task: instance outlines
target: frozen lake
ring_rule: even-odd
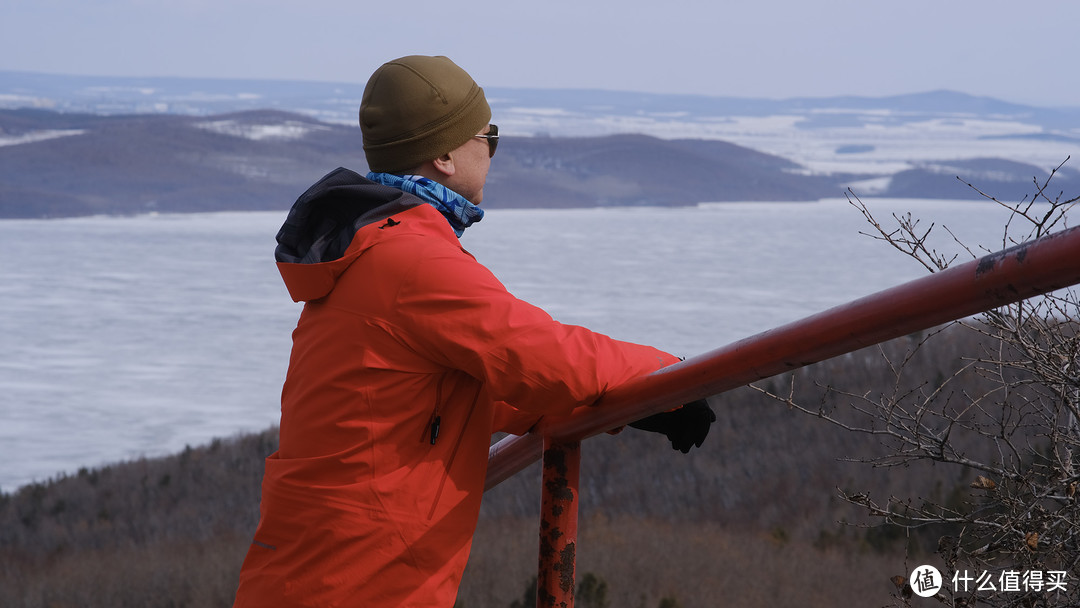
[[[278,396],[289,356],[290,334],[301,306],[291,302],[273,263],[274,236],[286,213],[263,212],[0,221],[0,480],[0,490],[119,460],[170,453],[244,431],[261,431],[278,420]],[[691,356],[925,274],[922,267],[883,244],[858,233],[870,229],[861,215],[843,199],[811,203],[725,203],[686,208],[629,208],[574,210],[494,210],[466,232],[461,242],[517,295],[544,308],[562,322],[583,325],[621,339],[649,343],[680,355]],[[1006,212],[993,204],[949,201],[867,200],[881,221],[897,210],[948,226],[964,242],[999,249]],[[946,238],[943,249],[960,251]]]

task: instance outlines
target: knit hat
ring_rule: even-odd
[[[359,109],[359,118],[366,158],[371,171],[390,173],[410,169],[455,149],[483,130],[491,118],[491,112],[482,90],[466,72],[446,57],[408,56],[385,63],[373,73],[366,86]]]

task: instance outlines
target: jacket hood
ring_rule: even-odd
[[[377,184],[348,169],[337,168],[318,181],[297,199],[277,235],[275,257],[280,271],[293,300],[298,302],[320,299],[332,290],[337,278],[366,247],[354,238],[359,230],[369,225],[386,221],[390,216],[427,204],[417,198],[392,187]]]

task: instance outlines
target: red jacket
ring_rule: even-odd
[[[468,556],[482,493],[491,434],[499,429],[522,434],[544,414],[561,414],[598,399],[609,388],[678,360],[654,348],[621,342],[579,327],[561,324],[539,309],[511,295],[493,275],[462,248],[445,218],[433,207],[406,193],[367,181],[349,170],[337,169],[298,200],[279,236],[279,269],[294,300],[306,302],[293,336],[294,346],[283,391],[279,450],[266,459],[260,522],[241,573],[236,606],[452,606]]]

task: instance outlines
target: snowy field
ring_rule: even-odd
[[[0,335],[5,336],[0,358],[0,490],[118,460],[166,454],[243,431],[260,431],[278,420],[277,402],[299,306],[290,301],[273,264],[274,237],[284,213],[222,213],[0,221]],[[679,209],[495,210],[464,234],[463,243],[517,295],[543,307],[562,322],[583,325],[621,339],[649,343],[681,355],[695,355],[924,274],[920,266],[858,232],[867,228],[859,212],[840,199],[811,203],[726,203]],[[870,202],[882,219],[895,209],[946,225],[965,242],[1000,249],[1004,211],[993,205],[947,201],[877,201]],[[946,239],[943,249],[959,250]]]

